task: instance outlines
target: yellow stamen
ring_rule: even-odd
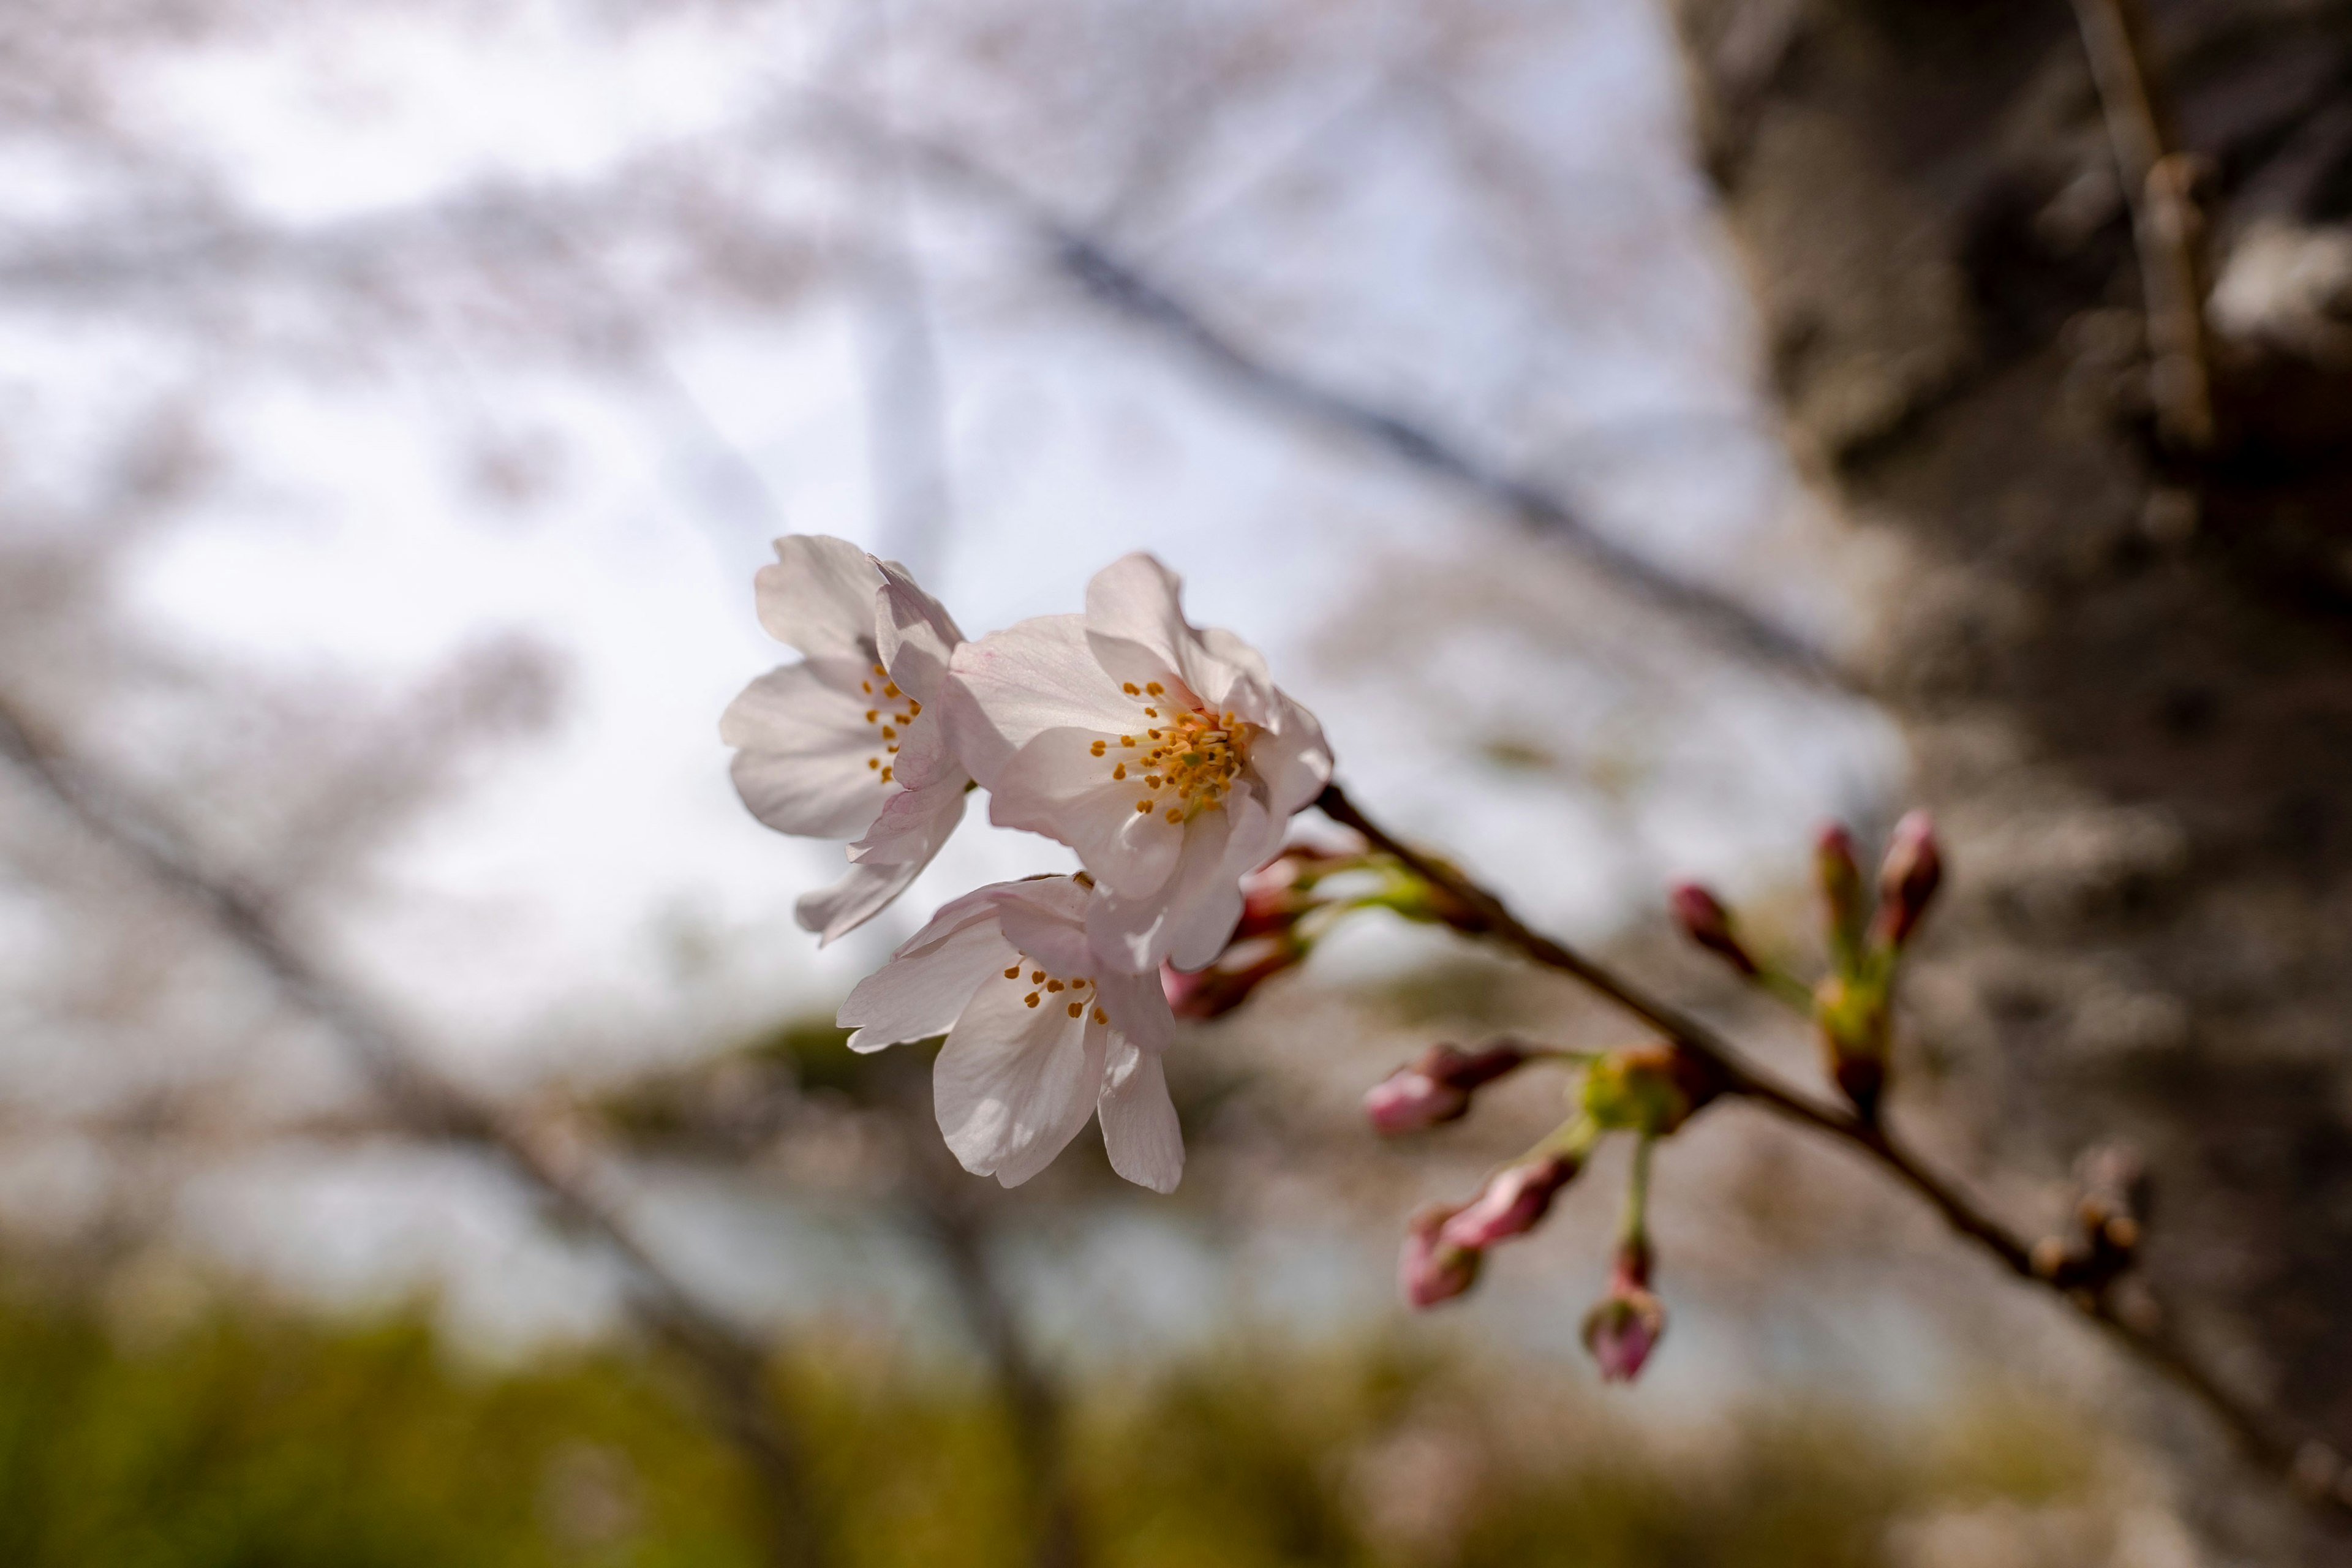
[[[1040,1005],[1040,994],[1036,992],[1033,991],[1024,997],[1024,1004],[1027,1007],[1035,1008]]]
[[[1083,1004],[1075,1001],[1068,1004],[1066,1008],[1067,1016],[1074,1019],[1081,1016],[1085,1009]]]

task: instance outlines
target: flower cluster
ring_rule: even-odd
[[[1685,883],[1673,889],[1669,907],[1687,938],[1729,964],[1741,978],[1794,1005],[1813,1020],[1828,1073],[1864,1122],[1876,1122],[1889,1077],[1893,994],[1903,958],[1941,885],[1943,862],[1931,819],[1925,811],[1914,811],[1896,824],[1882,861],[1874,909],[1867,891],[1851,833],[1843,825],[1830,824],[1817,837],[1813,859],[1816,884],[1822,898],[1829,973],[1811,986],[1751,952],[1719,898],[1702,885]]]
[[[1236,995],[1305,952],[1289,888],[1314,876],[1307,851],[1278,886],[1247,880],[1276,857],[1290,821],[1328,782],[1331,760],[1317,720],[1276,687],[1260,655],[1230,632],[1193,627],[1183,616],[1179,579],[1148,554],[1125,556],[1092,578],[1082,615],[1045,616],[971,641],[904,569],[834,538],[788,536],[756,581],[761,624],[803,657],[751,682],[721,720],[738,791],[759,820],[786,834],[847,841],[848,875],[797,905],[799,922],[830,942],[880,912],[929,864],[961,819],[968,791],[987,789],[992,824],[1037,832],[1075,850],[1084,872],[987,886],[951,902],[852,993],[839,1016],[859,1051],[945,1034],[934,1077],[935,1109],[947,1142],[967,1168],[1013,1186],[1041,1169],[1097,1116],[1113,1167],[1131,1181],[1166,1192],[1181,1178],[1183,1146],[1160,1064],[1174,1026],[1170,996]],[[1217,963],[1247,918],[1264,927],[1268,960],[1242,977],[1187,978]]]

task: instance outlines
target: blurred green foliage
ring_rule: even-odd
[[[690,1383],[657,1360],[614,1351],[557,1354],[527,1368],[490,1371],[453,1359],[421,1314],[356,1327],[242,1310],[124,1338],[87,1307],[53,1300],[0,1303],[0,1563],[17,1568],[499,1568],[581,1563],[632,1568],[734,1568],[757,1562],[754,1500],[732,1455],[697,1420]],[[1087,1393],[1071,1422],[1070,1445],[1094,1560],[1123,1568],[1254,1568],[1284,1564],[1619,1568],[1687,1563],[1830,1568],[1878,1562],[1888,1521],[1922,1508],[2004,1497],[2030,1503],[2077,1493],[2091,1475],[2088,1444],[2065,1427],[1999,1405],[1917,1432],[1892,1433],[1850,1417],[1790,1413],[1726,1424],[1686,1450],[1635,1439],[1569,1380],[1557,1405],[1520,1384],[1507,1413],[1464,1370],[1377,1351],[1217,1357]],[[785,1378],[810,1444],[838,1559],[852,1568],[1010,1568],[1026,1558],[1014,1452],[987,1385],[966,1373],[926,1371],[868,1348],[803,1360]]]

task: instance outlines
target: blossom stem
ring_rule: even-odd
[[[1620,1223],[1619,1239],[1621,1249],[1638,1252],[1647,1248],[1646,1213],[1654,1137],[1645,1133],[1637,1137],[1632,1159]]]
[[[2034,1269],[2030,1243],[1983,1208],[1951,1178],[1927,1163],[1881,1121],[1863,1120],[1780,1081],[1704,1022],[1650,994],[1598,961],[1526,925],[1500,898],[1446,861],[1402,841],[1375,823],[1334,782],[1315,801],[1327,818],[1353,830],[1432,886],[1454,910],[1447,921],[1462,932],[1510,947],[1533,963],[1569,974],[1654,1029],[1718,1074],[1726,1094],[1737,1094],[1860,1152],[1933,1206],[1950,1228],[1988,1252],[2020,1279],[2048,1290],[2056,1288]],[[2058,1291],[2059,1296],[2217,1415],[2246,1452],[2276,1475],[2292,1478],[2329,1471],[2328,1485],[2300,1488],[2301,1495],[2335,1513],[2352,1516],[2352,1491],[2336,1479],[2352,1476],[2339,1451],[2284,1414],[2236,1393],[2176,1337],[2160,1313],[2126,1310],[2110,1292]]]

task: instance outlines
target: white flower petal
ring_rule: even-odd
[[[782,667],[752,681],[721,716],[720,740],[739,750],[730,768],[734,783],[746,805],[761,822],[786,834],[846,840],[863,836],[883,808],[893,786],[879,781],[878,768],[867,766],[875,754],[874,730],[865,723],[857,698],[836,689],[808,664]]]
[[[1086,593],[1086,626],[1092,637],[1124,641],[1156,661],[1158,671],[1181,672],[1181,647],[1198,637],[1184,617],[1181,606],[1181,580],[1150,553],[1133,552],[1104,567],[1090,579]],[[1115,670],[1121,679],[1132,678]]]
[[[836,1023],[856,1029],[848,1043],[853,1051],[875,1051],[890,1045],[946,1034],[992,978],[1003,986],[1001,972],[1015,955],[985,910],[980,918],[962,920],[935,937],[930,926],[887,964],[858,984],[838,1011]]]
[[[1173,1043],[1174,1018],[1157,969],[1150,973],[1134,974],[1106,973],[1095,977],[1098,998],[1114,1029],[1147,1050],[1160,1051]]]
[[[887,578],[875,595],[873,605],[874,633],[879,656],[893,682],[925,704],[932,703],[944,679],[952,650],[964,639],[940,603],[900,573]]]
[[[1105,963],[1125,973],[1154,970],[1170,957],[1180,931],[1188,937],[1188,953],[1199,946],[1202,931],[1224,921],[1208,956],[1191,962],[1176,959],[1179,968],[1198,969],[1212,961],[1240,916],[1242,899],[1237,878],[1219,882],[1231,836],[1233,814],[1248,797],[1236,795],[1225,809],[1203,812],[1184,826],[1183,844],[1174,870],[1164,887],[1144,897],[1130,897],[1106,884],[1087,910],[1088,939]]]
[[[820,948],[857,928],[894,900],[934,858],[961,821],[964,807],[963,791],[960,789],[896,792],[866,836],[849,848],[853,866],[845,879],[830,888],[803,896],[795,905],[795,919],[803,929],[820,933]]]
[[[1016,948],[1061,978],[1091,977],[1097,966],[1085,937],[1084,912],[1091,892],[1073,878],[1055,875],[1007,885],[996,906],[1000,929]]]
[[[882,570],[869,554],[845,541],[823,535],[790,535],[773,541],[778,563],[761,568],[754,577],[759,617],[770,635],[815,659],[849,660],[860,668],[872,662],[875,633],[874,597],[885,580]]]
[[[938,1121],[948,1144],[966,1169],[1014,1186],[1050,1163],[1092,1114],[1101,1080],[1105,1028],[1069,1017],[1062,1003],[1025,1006],[1026,984],[997,977],[979,988],[952,1028],[934,1068],[934,1099]]]
[[[966,793],[960,783],[952,787],[939,786],[894,792],[866,834],[849,847],[849,858],[853,862],[878,864],[913,864],[918,871],[933,858],[962,819]]]
[[[1313,801],[1330,780],[1333,761],[1320,724],[1308,710],[1278,691],[1272,697],[1275,711],[1270,723],[1253,737],[1249,765],[1265,784],[1270,809],[1277,820],[1285,820]]]
[[[1119,736],[1087,729],[1060,727],[1032,737],[1000,773],[991,793],[991,821],[1001,826],[1038,832],[1069,845],[1098,881],[1126,896],[1144,897],[1163,886],[1174,868],[1184,834],[1179,826],[1168,823],[1142,775],[1140,758],[1143,747],[1121,748]],[[1115,766],[1128,767],[1127,780],[1111,777]],[[1139,812],[1137,805],[1149,800],[1153,808]]]
[[[957,647],[950,660],[951,678],[945,697],[950,742],[971,774],[993,791],[995,778],[1023,744],[1045,730],[1075,726],[1099,733],[1133,721],[1134,708],[1102,668],[1087,645],[1083,620],[1071,615],[1034,618]]]
[[[1173,1191],[1180,1183],[1185,1159],[1181,1126],[1166,1085],[1160,1056],[1113,1034],[1097,1108],[1107,1152],[1115,1172],[1128,1180],[1163,1194]]]

